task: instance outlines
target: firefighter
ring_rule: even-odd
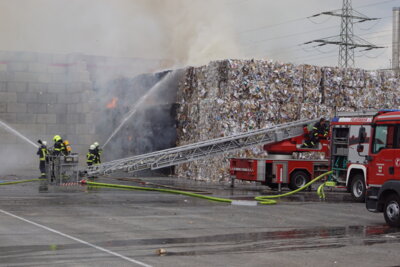
[[[95,149],[96,149],[95,145],[91,144],[93,145],[90,145],[89,150],[86,156],[86,158],[87,166],[91,166],[96,163],[96,158]]]
[[[53,138],[54,144],[54,149],[53,153],[55,156],[59,156],[60,155],[65,154],[66,148],[62,139],[59,135],[55,135]]]
[[[325,119],[323,118],[322,118],[318,121],[320,122],[315,123],[313,127],[311,133],[310,131],[310,136],[309,140],[305,141],[302,146],[304,148],[312,148],[318,145],[320,138],[325,138],[328,136],[329,130],[328,132],[328,127]]]
[[[46,141],[40,141],[38,142],[42,145],[38,148],[37,155],[39,155],[39,167],[41,174],[40,178],[45,178],[47,177],[46,172],[46,156],[47,156],[49,152],[48,153],[47,145]]]
[[[101,162],[101,155],[103,150],[99,147],[99,143],[98,142],[94,142],[93,145],[95,146],[94,153],[96,157],[95,160],[94,164],[100,164]]]

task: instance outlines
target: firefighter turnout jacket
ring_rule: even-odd
[[[314,136],[316,137],[320,135],[323,135],[321,136],[325,137],[327,136],[329,132],[325,122],[320,122],[322,121],[318,122],[313,126],[313,131],[312,131]]]
[[[46,176],[46,157],[49,153],[46,146],[42,144],[39,148],[37,152],[37,155],[39,155],[39,169],[41,173],[41,178],[45,178]]]
[[[54,137],[54,155],[61,155],[62,153],[65,154],[66,152],[66,148],[64,143],[61,137],[57,135],[57,136]]]
[[[41,145],[38,150],[37,153],[38,156],[39,154],[39,160],[41,161],[45,161],[46,159],[46,155],[50,154],[49,153],[46,146],[45,145]]]
[[[96,156],[95,151],[91,150],[90,149],[86,156],[86,160],[87,166],[90,166],[96,163]]]
[[[95,164],[99,164],[101,163],[101,159],[102,149],[98,147],[96,147],[94,151],[95,156],[95,160],[94,162]]]

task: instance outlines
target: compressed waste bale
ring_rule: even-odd
[[[360,69],[342,69],[334,67],[321,67],[309,65],[296,65],[277,62],[270,60],[232,60],[214,61],[205,66],[185,68],[185,78],[179,87],[178,94],[177,133],[178,137],[177,145],[183,145],[268,127],[273,125],[301,119],[332,118],[338,111],[350,111],[385,108],[398,108],[400,101],[400,94],[399,81],[393,71],[368,71]],[[224,182],[229,181],[229,157],[266,157],[267,153],[263,150],[262,146],[256,146],[251,148],[179,165],[176,169],[177,175],[197,180],[213,182]],[[296,153],[295,158],[322,158],[321,153]]]

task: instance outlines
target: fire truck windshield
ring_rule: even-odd
[[[377,153],[384,148],[389,148],[387,149],[395,148],[395,146],[398,146],[394,143],[395,135],[395,125],[378,125],[375,129],[375,135],[373,141],[372,153]]]
[[[387,135],[387,130],[388,126],[384,125],[380,125],[376,127],[375,132],[375,136],[373,142],[373,148],[372,153],[377,153],[382,149],[386,147]]]

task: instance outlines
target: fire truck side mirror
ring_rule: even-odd
[[[359,144],[365,143],[366,139],[366,132],[365,127],[361,126],[359,130],[359,136],[358,134]],[[357,149],[358,151],[358,148]]]

